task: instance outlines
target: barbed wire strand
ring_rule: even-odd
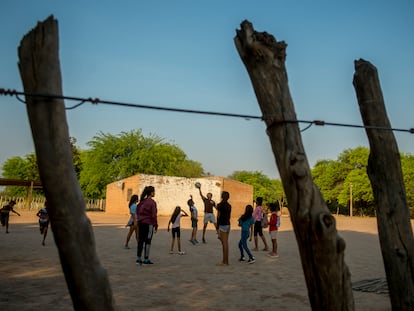
[[[99,98],[84,98],[78,97],[47,94],[36,94],[21,92],[14,90],[0,88],[0,95],[9,96],[14,96],[21,102],[25,104],[27,103],[19,96],[44,98],[49,99],[59,99],[73,101],[77,101],[80,103],[69,107],[65,107],[66,110],[73,110],[88,102],[96,105],[99,104],[103,104],[126,107],[146,109],[159,110],[172,112],[198,114],[240,118],[248,120],[253,119],[270,121],[272,122],[267,129],[277,124],[290,123],[300,123],[309,124],[300,132],[302,132],[308,129],[313,125],[320,126],[331,126],[384,130],[403,132],[414,133],[414,128],[407,129],[383,127],[381,126],[369,126],[341,123],[327,122],[320,120],[276,120],[269,118],[265,118],[261,116],[241,114],[219,112],[198,110],[177,108],[166,107],[128,103],[104,100],[100,100]]]

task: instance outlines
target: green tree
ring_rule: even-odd
[[[375,216],[375,206],[372,188],[369,178],[367,174],[366,169],[355,169],[350,171],[346,178],[344,182],[344,187],[338,197],[338,201],[340,205],[345,207],[344,209],[346,214],[349,215],[350,213],[349,209],[350,203],[350,192],[352,186],[353,211],[353,215],[368,216]]]
[[[346,176],[345,171],[342,167],[340,163],[330,160],[323,160],[316,163],[312,171],[313,180],[320,190],[329,208],[334,212],[340,207],[338,202],[338,198],[339,194],[343,191],[344,185],[344,179]]]
[[[72,137],[70,137],[70,142],[73,156],[73,160],[75,171],[78,179],[78,181],[80,177],[80,173],[82,169],[81,150],[77,145],[76,147],[76,142],[77,142],[76,138]]]
[[[338,157],[337,161],[319,161],[312,170],[312,175],[315,183],[319,188],[328,206],[332,212],[338,212],[349,215],[350,197],[350,187],[352,183],[353,194],[353,214],[358,215],[375,215],[372,189],[366,170],[368,161],[369,151],[366,147],[356,147],[358,148],[344,150]]]
[[[404,181],[406,191],[407,203],[409,207],[410,213],[411,218],[414,218],[414,155],[406,154],[401,154],[401,163]]]
[[[355,169],[359,169],[368,167],[367,166],[369,153],[369,149],[365,147],[360,146],[353,149],[347,149],[342,152],[339,156],[337,161],[342,164],[347,173]]]
[[[3,165],[2,170],[2,174],[5,178],[23,180],[40,180],[39,172],[37,162],[37,158],[35,153],[31,153],[22,158],[18,156],[7,159]],[[71,136],[70,143],[72,148],[74,164],[76,173],[79,179],[80,172],[82,168],[81,157],[81,151],[76,145],[76,139]],[[11,196],[22,196],[26,195],[27,191],[27,187],[9,186],[6,189],[6,193]],[[39,195],[43,195],[43,191],[36,188],[33,192],[33,196]]]
[[[105,134],[101,132],[92,139],[88,144],[90,149],[81,153],[82,163],[83,168],[80,175],[80,183],[85,195],[90,198],[101,198],[105,197],[106,185],[111,182],[138,174],[148,174],[172,176],[193,177],[201,177],[204,173],[201,163],[196,162],[188,159],[185,153],[176,145],[164,142],[164,139],[152,134],[148,137],[143,137],[141,129],[128,132],[122,132],[118,135]]]
[[[3,170],[2,175],[6,178],[10,179],[27,180],[40,180],[36,157],[37,156],[33,153],[27,155],[23,158],[18,156],[7,159],[4,163],[2,169]],[[27,193],[27,187],[12,186],[8,186],[6,189],[6,193],[11,196],[25,196]],[[43,193],[38,190],[33,191],[33,195],[38,195]]]
[[[247,171],[236,171],[229,175],[228,178],[254,186],[253,187],[253,194],[254,198],[259,197],[257,196],[263,197],[265,204],[271,203],[281,199],[285,197],[282,184],[280,180],[271,179],[262,173],[257,171],[253,172]]]

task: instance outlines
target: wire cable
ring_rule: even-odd
[[[173,112],[209,115],[228,117],[242,118],[246,120],[251,120],[251,119],[271,121],[271,123],[266,130],[268,130],[274,125],[290,123],[302,123],[309,124],[300,132],[302,132],[308,129],[313,125],[322,126],[332,126],[371,129],[403,132],[414,133],[414,128],[406,129],[385,127],[381,126],[369,126],[341,123],[327,122],[320,120],[290,120],[265,118],[261,116],[242,114],[208,111],[178,108],[155,106],[121,102],[102,100],[98,98],[84,98],[78,97],[47,94],[36,94],[21,92],[14,90],[0,88],[0,95],[7,96],[14,96],[21,102],[26,103],[20,96],[41,98],[50,99],[57,99],[73,101],[78,101],[79,103],[69,107],[65,107],[66,110],[73,110],[88,102],[96,105],[102,104],[126,107],[157,110]]]

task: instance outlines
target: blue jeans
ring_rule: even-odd
[[[245,250],[248,255],[250,259],[251,258],[253,257],[249,249],[247,244],[247,240],[249,237],[249,231],[241,231],[241,238],[238,245],[240,250],[241,258],[245,257],[244,256],[244,252]]]

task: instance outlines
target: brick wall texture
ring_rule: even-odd
[[[217,204],[220,200],[222,191],[228,191],[230,194],[229,202],[232,206],[232,218],[238,218],[244,211],[246,205],[253,203],[253,186],[222,177],[190,178],[139,174],[112,183],[107,185],[106,198],[106,208],[105,212],[109,214],[129,214],[128,204],[130,198],[134,193],[140,196],[145,186],[155,186],[155,197],[153,198],[157,203],[158,215],[163,216],[170,216],[177,205],[181,207],[188,212],[188,207],[187,203],[191,194],[201,217],[204,215],[204,206],[197,188],[195,188],[195,182],[200,182],[202,192],[205,197],[208,192],[213,194],[213,199]]]

